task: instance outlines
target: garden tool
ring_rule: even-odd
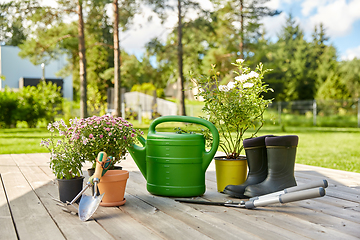
[[[279,196],[281,194],[285,194],[289,193],[303,190],[308,189],[319,187],[327,188],[328,187],[328,183],[326,179],[324,179],[320,181],[316,181],[305,184],[300,185],[293,187],[287,188],[283,190],[276,192],[260,196],[251,198],[248,200],[255,200],[260,198],[263,199],[270,198],[275,196]]]
[[[108,160],[105,152],[100,152],[98,155],[96,162],[95,173],[89,179],[85,188],[79,193],[77,197],[82,194],[79,205],[79,210],[78,214],[81,221],[86,221],[91,217],[98,207],[105,193],[102,194],[98,196],[97,193],[97,184],[99,183],[100,179],[106,172],[111,162],[111,156],[109,159],[110,161],[106,161],[102,160],[104,159]],[[94,195],[90,196],[83,194],[87,188],[92,187],[90,186],[94,185]]]
[[[265,137],[273,137],[273,135],[260,136],[260,137],[245,139],[243,140],[243,144],[245,151],[248,164],[249,171],[245,182],[239,185],[229,185],[224,188],[224,193],[229,195],[231,197],[242,198],[240,199],[249,198],[244,195],[245,188],[248,186],[260,183],[266,179],[268,173],[267,152],[265,144]]]
[[[247,201],[234,202],[230,201],[222,202],[213,202],[194,200],[174,199],[179,202],[199,204],[212,205],[217,205],[229,207],[235,207],[240,208],[253,209],[257,207],[262,207],[273,204],[280,203],[286,203],[298,201],[308,199],[320,197],[325,196],[325,190],[322,186],[318,188],[315,188],[281,194],[277,196],[274,196],[263,198],[261,196],[255,199]]]
[[[79,215],[80,220],[85,221],[90,218],[97,208],[104,194],[97,196],[97,190],[94,194],[94,196],[88,196],[83,193],[90,187],[98,183],[101,177],[106,173],[107,169],[111,162],[112,157],[107,158],[106,152],[99,152],[96,163],[96,167],[94,175],[90,177],[86,185],[77,195],[74,199],[70,202],[63,203],[63,202],[55,198],[49,194],[52,198],[54,200],[59,203],[57,205],[61,206],[64,211],[75,214]],[[75,205],[76,200],[80,198],[81,195],[81,199],[78,208],[76,203]],[[108,159],[105,161],[102,159]],[[82,199],[86,199],[83,202]]]
[[[139,136],[139,140],[143,146],[132,145],[128,149],[136,164],[147,181],[147,190],[152,194],[157,195],[179,197],[189,197],[202,195],[206,191],[205,182],[205,172],[213,158],[217,150],[219,143],[219,135],[218,131],[214,125],[208,121],[200,118],[184,116],[164,116],[156,119],[150,124],[147,139],[147,140]],[[211,149],[206,152],[205,145],[205,139],[203,135],[198,133],[180,133],[156,132],[155,127],[159,124],[165,122],[182,122],[199,124],[206,127],[210,130],[213,139]]]
[[[250,185],[245,188],[244,195],[251,198],[252,197],[260,196],[271,193],[283,190],[283,189],[295,186],[297,185],[294,175],[295,160],[296,154],[296,148],[298,144],[298,136],[294,135],[283,136],[269,137],[265,138],[265,143],[267,151],[268,167],[268,174],[266,179],[262,182],[254,185]]]

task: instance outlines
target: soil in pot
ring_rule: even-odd
[[[217,190],[222,193],[224,189],[227,185],[239,185],[245,182],[247,175],[247,165],[246,156],[240,156],[236,159],[228,159],[224,156],[219,156],[221,157],[215,157],[216,174],[217,186]]]

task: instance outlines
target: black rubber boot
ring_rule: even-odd
[[[296,186],[296,181],[294,176],[294,172],[296,153],[296,148],[298,144],[298,136],[294,135],[289,135],[287,136],[283,136],[268,138],[265,139],[265,143],[267,151],[268,167],[268,174],[266,179],[262,182],[258,184],[253,185],[249,185],[245,190],[244,195],[248,197],[253,197],[260,196],[282,190],[286,188]]]
[[[267,154],[265,143],[265,137],[273,137],[273,135],[268,135],[259,137],[246,139],[242,142],[245,150],[249,170],[246,181],[240,185],[229,185],[224,188],[224,193],[229,195],[230,197],[241,198],[249,198],[244,195],[245,188],[250,185],[254,185],[255,184],[260,183],[266,179],[268,173]]]

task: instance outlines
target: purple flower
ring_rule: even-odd
[[[125,140],[128,138],[125,136],[122,138]]]
[[[131,137],[134,137],[136,135],[133,133],[132,132]]]
[[[92,133],[91,135],[90,133],[89,138],[93,138],[94,137]]]
[[[102,134],[98,137],[103,138],[103,135]]]
[[[110,128],[107,128],[104,130],[109,131],[110,131]]]
[[[107,135],[111,136],[112,134],[112,132],[108,132],[110,133]]]

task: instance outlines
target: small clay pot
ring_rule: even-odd
[[[101,179],[98,185],[99,191],[100,189],[100,194],[105,193],[101,203],[99,204],[102,206],[108,207],[109,206],[120,206],[124,204],[125,204],[126,200],[124,197],[127,180],[129,177],[129,172],[125,170],[108,170]]]

